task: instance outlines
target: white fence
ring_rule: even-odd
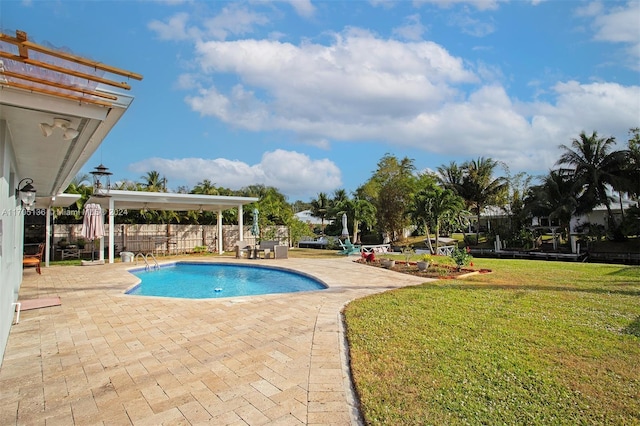
[[[218,234],[216,225],[136,224],[116,224],[114,230],[114,240],[117,255],[120,251],[168,254],[175,254],[193,252],[195,247],[206,247],[208,251],[214,251],[216,247]],[[73,245],[83,238],[81,236],[82,224],[74,225],[54,225],[53,246],[56,247],[59,241],[64,238]],[[223,250],[232,251],[235,244],[239,237],[239,229],[237,225],[222,225]],[[276,232],[277,238],[285,245],[288,241],[287,227],[277,227]],[[255,243],[256,238],[250,232],[251,226],[243,228],[244,234],[244,240]],[[108,238],[109,226],[105,223],[105,238]]]

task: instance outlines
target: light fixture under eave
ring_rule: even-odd
[[[109,197],[110,185],[110,176],[113,174],[107,170],[109,169],[102,164],[98,165],[94,171],[90,172],[93,176],[93,195],[97,197]]]
[[[54,128],[59,128],[63,130],[63,139],[67,140],[71,140],[78,136],[79,132],[77,129],[71,127],[71,121],[66,119],[60,118],[53,118],[53,124],[44,123],[40,123],[39,126],[42,132],[45,137],[49,137],[53,132]]]
[[[16,197],[19,197],[26,210],[31,210],[31,209],[35,203],[36,195],[36,190],[32,184],[34,179],[28,178],[23,178],[18,184],[16,191]],[[19,185],[26,181],[25,185],[21,189]]]

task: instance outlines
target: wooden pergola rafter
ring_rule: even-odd
[[[26,32],[17,30],[15,37],[0,33],[0,41],[17,46],[19,55],[9,52],[0,50],[0,57],[32,66],[85,80],[103,84],[127,90],[131,88],[126,82],[119,82],[88,73],[81,72],[70,68],[32,59],[28,56],[30,50],[49,56],[104,72],[123,76],[137,80],[142,80],[143,76],[133,72],[111,66],[75,55],[59,51],[28,41]],[[111,95],[84,87],[66,84],[27,74],[6,70],[5,67],[0,67],[0,73],[4,78],[0,79],[0,85],[4,85],[88,103],[110,106],[111,102],[103,100],[117,100],[117,96]],[[6,78],[23,80],[29,83],[20,83]],[[76,94],[61,92],[54,89],[60,89],[70,92],[76,92]]]

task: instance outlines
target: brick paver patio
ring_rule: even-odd
[[[19,299],[60,296],[62,305],[22,312],[19,324],[13,324],[0,373],[0,424],[43,425],[160,425],[210,424],[219,425],[354,425],[360,423],[351,390],[341,320],[341,308],[353,299],[394,288],[422,283],[423,279],[357,264],[347,258],[325,259],[239,260],[229,258],[206,258],[210,261],[261,263],[304,271],[324,281],[330,289],[312,292],[206,300],[186,300],[123,295],[123,291],[138,281],[126,271],[133,264],[119,264],[83,267],[56,266],[44,269],[42,275],[26,269]]]

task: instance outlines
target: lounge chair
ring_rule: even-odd
[[[38,274],[41,274],[41,263],[45,247],[45,243],[39,243],[38,250],[37,254],[27,255],[23,255],[23,267],[35,267]]]
[[[359,254],[361,250],[361,246],[359,245],[353,245],[348,238],[344,243],[342,241],[338,240],[339,243],[342,249],[337,253],[339,254],[346,255]]]

